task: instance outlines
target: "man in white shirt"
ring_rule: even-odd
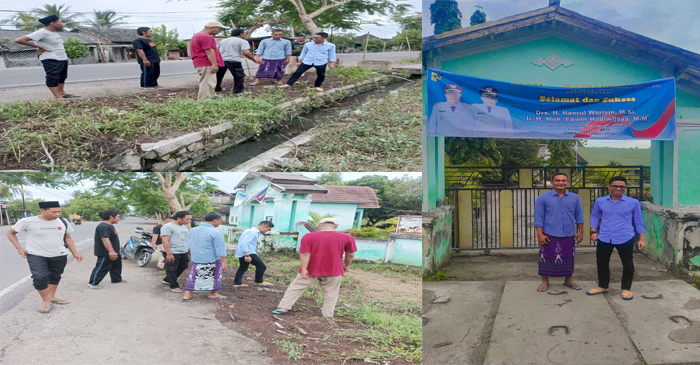
[[[223,40],[218,44],[218,48],[224,61],[225,67],[220,67],[217,73],[217,83],[215,88],[215,92],[222,92],[221,83],[227,71],[229,69],[234,78],[234,94],[244,93],[244,86],[245,72],[242,65],[246,58],[257,64],[263,64],[263,61],[255,59],[254,55],[250,51],[250,44],[246,39],[248,35],[241,29],[233,29],[231,32],[231,37]]]
[[[63,305],[68,304],[68,301],[56,298],[55,294],[67,261],[67,257],[69,249],[79,263],[84,259],[77,251],[70,233],[73,229],[64,218],[60,218],[61,210],[59,201],[39,202],[41,215],[21,219],[7,232],[7,237],[22,257],[27,259],[32,276],[34,286],[42,298],[43,306],[39,308],[39,313],[50,313],[53,304]],[[17,236],[18,232],[26,232],[26,249],[21,246]]]
[[[325,79],[326,65],[330,71],[335,68],[336,58],[336,46],[326,41],[328,34],[324,32],[318,32],[313,37],[313,42],[305,43],[296,64],[298,68],[285,84],[278,86],[283,89],[289,89],[298,79],[303,74],[312,67],[316,68],[317,76],[314,86],[314,89],[319,92],[323,91],[321,86]]]
[[[479,91],[483,104],[472,104],[477,110],[476,116],[480,130],[487,129],[492,137],[507,137],[513,135],[513,122],[509,111],[506,107],[497,106],[499,92],[495,87],[489,86],[484,86]]]
[[[79,97],[79,96],[66,93],[64,90],[64,84],[67,77],[68,59],[64,46],[64,41],[57,32],[64,28],[63,24],[57,16],[53,15],[37,20],[45,26],[44,28],[25,36],[15,39],[15,43],[37,48],[37,52],[44,68],[46,75],[46,85],[52,93],[55,99],[63,101],[67,99]]]

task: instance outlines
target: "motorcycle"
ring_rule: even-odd
[[[123,258],[128,259],[135,258],[139,267],[146,266],[151,260],[154,251],[151,244],[153,236],[153,234],[145,231],[140,227],[136,227],[137,229],[136,233],[141,235],[140,237],[136,236],[131,236],[124,246],[122,252]]]
[[[73,224],[76,225],[81,225],[82,223],[82,219],[73,219]]]

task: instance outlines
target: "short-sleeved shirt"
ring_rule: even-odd
[[[111,243],[112,247],[115,252],[120,253],[120,243],[117,231],[114,226],[104,222],[101,222],[96,228],[95,232],[94,241],[94,252],[95,256],[109,256],[109,252],[102,242],[102,238],[108,238]]]
[[[299,252],[304,253],[310,253],[310,259],[308,267],[309,275],[313,277],[324,276],[330,276],[335,277],[344,275],[343,258],[343,253],[349,253],[356,252],[357,250],[354,238],[348,233],[335,231],[318,231],[305,234],[302,238]],[[300,267],[299,272],[302,272]]]
[[[67,256],[69,251],[65,246],[64,239],[65,234],[75,231],[70,224],[64,224],[60,219],[56,219],[48,221],[35,216],[21,219],[11,228],[18,232],[27,232],[25,248],[29,254],[46,257]]]
[[[156,245],[162,245],[161,231],[161,227],[162,229],[163,225],[158,225],[153,228],[153,235],[158,235],[157,239],[156,240]]]
[[[291,46],[292,47],[292,51],[291,55],[294,56],[299,56],[301,53],[305,43],[304,44],[297,42],[299,41],[294,41]]]
[[[243,50],[249,50],[250,46],[249,42],[245,40],[238,37],[232,37],[223,40],[218,44],[218,48],[221,54],[223,60],[229,62],[244,62],[244,57],[242,53]]]
[[[135,50],[142,49],[148,61],[152,63],[156,63],[160,62],[160,56],[159,56],[156,44],[150,39],[140,37],[135,39],[132,43]],[[137,60],[139,64],[143,64],[143,60],[137,54]]]
[[[64,61],[68,59],[64,46],[64,42],[60,35],[56,32],[50,31],[44,28],[27,35],[27,36],[37,44],[52,52],[44,52],[39,57],[40,60],[53,60]]]
[[[222,67],[225,65],[221,55],[217,47],[216,42],[212,36],[204,33],[197,33],[190,39],[190,52],[194,67],[198,67],[211,66],[211,63],[208,58],[206,52],[207,49],[213,49],[216,55],[217,62],[218,66]]]
[[[182,254],[187,253],[189,249],[188,242],[188,235],[189,233],[185,225],[178,225],[172,222],[161,227],[161,237],[165,236],[169,236],[169,243],[172,254]]]

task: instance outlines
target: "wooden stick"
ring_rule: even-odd
[[[407,36],[405,36],[406,40],[407,40],[408,48],[409,52],[411,52],[411,48],[409,40]]]
[[[369,38],[370,33],[368,31],[367,33],[366,40],[364,48],[363,61],[364,61],[366,56],[368,44]]]

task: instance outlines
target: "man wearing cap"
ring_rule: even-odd
[[[64,90],[64,84],[67,77],[68,59],[64,46],[64,41],[57,32],[64,28],[62,21],[57,16],[53,15],[37,20],[44,25],[44,28],[27,35],[15,39],[15,43],[37,48],[37,52],[46,74],[46,84],[56,100],[63,100],[78,97],[77,95],[68,94]]]
[[[197,98],[198,101],[206,101],[217,97],[215,90],[217,79],[217,73],[220,67],[225,67],[225,65],[213,36],[219,33],[223,29],[230,29],[217,21],[213,21],[206,24],[204,29],[194,35],[190,41],[190,51],[193,64],[197,71],[200,77],[199,86],[199,90]]]
[[[299,57],[301,54],[305,44],[307,43],[307,39],[305,33],[300,33],[296,35],[296,39],[291,45],[292,51],[290,61],[285,68],[284,75],[290,75],[295,72],[297,68],[297,64]]]
[[[239,266],[234,279],[234,287],[237,288],[249,286],[242,282],[243,276],[248,269],[251,262],[255,267],[255,282],[254,286],[259,287],[272,287],[274,284],[264,281],[263,278],[267,267],[257,254],[257,249],[258,235],[268,233],[275,225],[269,221],[262,221],[256,226],[243,231],[239,239],[235,255],[239,260]]]
[[[448,84],[443,87],[446,100],[445,102],[439,102],[434,105],[429,120],[429,127],[433,135],[446,136],[461,136],[470,134],[475,127],[476,121],[475,113],[478,111],[466,103],[460,102],[462,94],[463,88],[456,84]]]
[[[39,202],[40,215],[21,219],[8,231],[7,236],[22,257],[27,259],[33,281],[33,285],[43,300],[43,304],[39,309],[39,313],[49,313],[52,308],[52,304],[65,305],[68,301],[57,298],[55,294],[67,261],[68,250],[70,251],[77,261],[81,262],[83,258],[75,247],[73,239],[70,234],[73,230],[66,220],[60,217],[61,209],[59,202],[55,201]],[[21,247],[17,236],[18,232],[26,232],[26,249]]]
[[[348,233],[335,231],[339,226],[336,218],[323,218],[318,225],[320,231],[308,233],[303,236],[299,250],[301,266],[296,277],[290,284],[278,306],[272,313],[277,314],[284,314],[288,312],[307,288],[318,282],[324,294],[324,301],[321,312],[324,317],[333,317],[336,304],[338,300],[342,275],[347,272],[357,250],[354,238]]]
[[[289,64],[291,55],[291,43],[287,40],[282,38],[284,31],[275,28],[272,32],[272,37],[261,41],[256,52],[257,59],[263,61],[256,74],[256,80],[251,86],[259,84],[261,78],[274,79],[276,84],[281,85],[284,73],[283,69],[286,64]]]
[[[492,135],[495,133],[503,136],[507,136],[513,134],[513,123],[508,109],[504,107],[496,106],[499,92],[495,87],[489,86],[484,86],[479,91],[483,104],[472,104],[478,110],[476,114],[480,130],[488,130]]]

